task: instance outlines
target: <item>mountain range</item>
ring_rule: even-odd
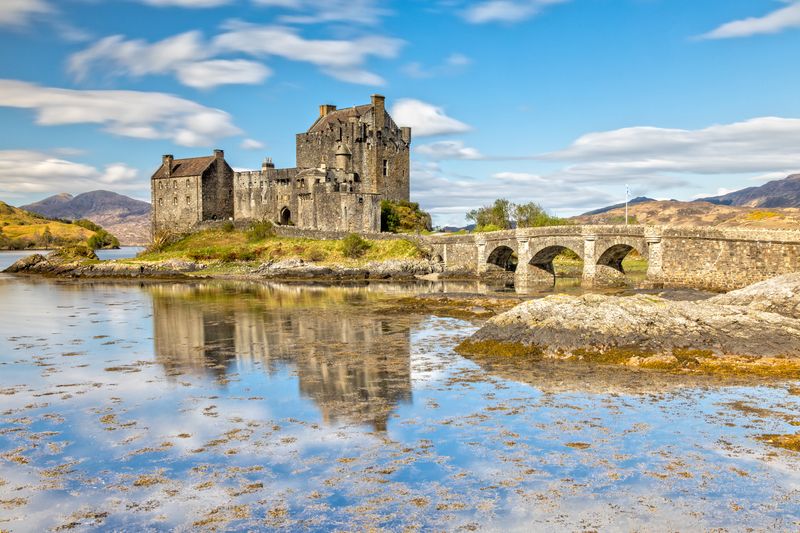
[[[151,207],[149,203],[131,198],[111,191],[97,190],[73,196],[67,193],[60,193],[20,208],[52,218],[75,220],[84,218],[98,224],[117,237],[123,245],[141,245],[149,243],[150,219]]]
[[[704,198],[697,200],[721,205],[751,207],[776,208],[787,208],[800,207],[800,174],[793,174],[783,179],[772,181],[760,186],[747,188],[719,196]]]

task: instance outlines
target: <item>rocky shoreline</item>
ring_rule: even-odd
[[[154,262],[99,261],[96,257],[75,257],[53,252],[47,255],[35,254],[19,260],[2,272],[8,273],[67,278],[157,278],[161,279],[234,278],[242,279],[339,281],[358,280],[393,280],[400,281],[439,276],[443,271],[442,265],[434,261],[422,260],[394,260],[369,262],[362,266],[322,265],[297,259],[265,262],[255,267],[242,265],[237,269],[225,272],[216,271],[208,265],[191,261],[173,260]]]
[[[702,300],[684,301],[643,294],[622,297],[596,294],[577,296],[556,295],[525,302],[506,312],[492,318],[479,330],[459,346],[459,352],[468,355],[494,355],[589,362],[666,370],[761,374],[800,377],[800,274],[789,274],[758,283],[736,291]]]

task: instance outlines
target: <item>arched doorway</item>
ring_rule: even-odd
[[[291,212],[288,207],[284,207],[280,210],[279,219],[279,225],[289,225],[291,222]]]

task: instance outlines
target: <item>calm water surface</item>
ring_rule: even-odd
[[[115,250],[97,250],[96,253],[100,259],[104,260],[129,258],[133,257],[143,250],[143,247],[125,246]],[[5,269],[16,261],[20,259],[36,253],[46,254],[48,251],[36,251],[27,250],[23,251],[0,251],[0,271]]]
[[[392,302],[413,290],[443,289],[435,284],[417,289],[391,285],[343,288],[210,282],[146,285],[50,281],[0,276],[0,530],[23,531],[110,529],[127,531],[220,529],[353,530],[366,529],[617,530],[800,529],[800,454],[772,448],[755,437],[765,433],[794,433],[800,423],[800,401],[795,384],[734,384],[590,367],[461,358],[452,348],[480,324],[398,310]]]

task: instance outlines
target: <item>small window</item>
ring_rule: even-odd
[[[389,161],[386,159],[384,159],[383,162],[383,176],[386,177],[389,175]]]
[[[187,179],[186,182],[186,187],[189,188],[190,186],[190,179]]]
[[[164,203],[163,202],[163,198],[159,198],[158,202],[160,207],[163,207]]]
[[[159,183],[159,188],[163,190],[164,188],[164,182],[162,181],[160,182]]]
[[[173,180],[173,188],[176,189],[178,188],[178,183],[176,179],[174,182]]]
[[[173,198],[173,205],[176,206],[178,205],[178,200],[177,196]]]
[[[186,204],[189,205],[191,204],[191,196],[187,195],[186,198]]]
[[[358,203],[361,204],[363,204],[363,197],[359,197],[358,199]]]

